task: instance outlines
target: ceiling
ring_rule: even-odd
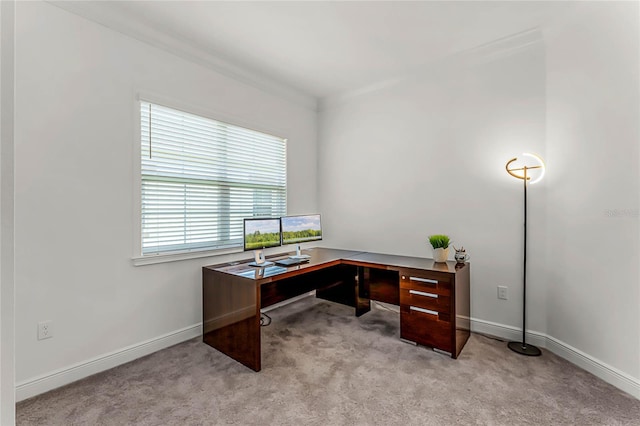
[[[516,33],[549,25],[567,5],[563,2],[430,1],[276,2],[150,1],[54,2],[59,6],[139,38],[155,38],[155,44],[171,44],[173,49],[189,50],[191,55],[206,56],[218,66],[249,79],[266,81],[315,99],[323,99],[361,89],[418,69],[454,53],[473,48]]]

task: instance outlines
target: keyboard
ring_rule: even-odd
[[[296,265],[309,262],[309,258],[288,258],[284,259],[277,260],[274,262],[278,265],[285,266],[289,266]]]
[[[290,258],[297,259],[308,259],[312,256],[304,254],[303,254],[299,255],[295,255],[289,256]]]

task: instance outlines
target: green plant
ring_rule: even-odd
[[[449,247],[450,241],[450,239],[447,235],[437,234],[436,235],[432,235],[428,237],[430,243],[434,249],[441,248],[445,249]]]

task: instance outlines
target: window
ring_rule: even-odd
[[[286,140],[266,134],[147,102],[141,102],[141,246],[143,255],[227,248],[242,246],[243,217],[277,217],[286,215]]]

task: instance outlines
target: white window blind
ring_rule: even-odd
[[[141,102],[141,193],[142,255],[242,246],[243,217],[277,217],[286,215],[286,140],[281,138],[146,102]]]

